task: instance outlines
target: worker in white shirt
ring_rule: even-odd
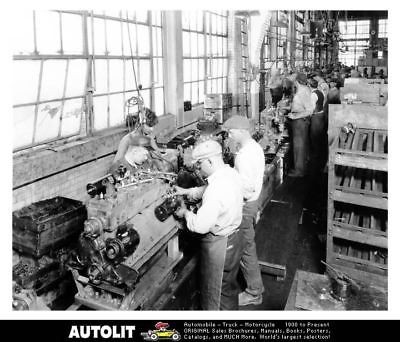
[[[290,114],[288,114],[290,129],[291,146],[293,153],[293,157],[294,169],[288,172],[288,177],[304,177],[306,173],[309,144],[309,130],[310,122],[314,109],[311,98],[311,93],[310,89],[307,85],[307,78],[305,74],[300,73],[296,75],[295,85],[296,91],[293,97]]]
[[[240,177],[237,171],[223,162],[222,155],[222,146],[214,140],[207,140],[198,144],[193,150],[192,157],[200,171],[207,179],[208,185],[201,187],[186,189],[176,187],[177,195],[185,195],[192,199],[202,199],[202,203],[196,214],[186,208],[184,204],[174,213],[179,217],[185,217],[188,230],[204,235],[201,240],[201,266],[200,270],[201,278],[201,302],[203,310],[237,310],[239,289],[237,278],[242,250],[242,240],[239,228],[242,218],[243,196],[243,189]]]
[[[265,168],[265,157],[262,147],[250,136],[250,121],[244,116],[234,115],[224,123],[223,128],[227,130],[230,137],[239,145],[239,149],[235,159],[235,168],[239,173],[243,182],[244,194],[243,218],[240,227],[243,233],[244,244],[245,243],[240,265],[240,268],[246,281],[246,289],[239,294],[239,306],[249,305],[251,304],[258,305],[262,303],[262,295],[264,288],[257,256],[255,240],[255,229],[256,219],[259,209],[258,199],[261,192]]]

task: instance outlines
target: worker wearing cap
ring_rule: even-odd
[[[188,230],[203,235],[201,241],[201,302],[203,310],[238,310],[238,299],[239,287],[237,281],[237,277],[242,250],[241,235],[239,228],[242,219],[243,191],[241,180],[236,170],[225,164],[222,158],[222,146],[214,140],[206,140],[198,144],[193,150],[192,157],[196,165],[207,179],[208,185],[202,187],[186,189],[176,187],[177,194],[187,196],[191,199],[201,199],[202,203],[196,214],[186,208],[184,204],[174,213],[179,217],[185,217]]]
[[[321,90],[318,89],[318,81],[312,78],[308,80],[311,91],[311,96],[314,109],[313,113],[311,117],[309,134],[310,140],[311,164],[312,166],[313,174],[317,174],[323,171],[326,161],[327,132],[325,127],[324,110],[324,96]]]
[[[244,194],[243,219],[240,228],[243,232],[244,243],[245,243],[240,265],[240,268],[246,281],[246,289],[239,294],[239,306],[248,305],[252,304],[257,305],[262,303],[262,295],[264,288],[257,257],[255,239],[255,227],[256,219],[259,209],[258,200],[262,187],[265,168],[265,159],[263,149],[250,135],[250,122],[246,117],[238,115],[234,115],[224,123],[223,127],[229,132],[229,136],[240,146],[235,158],[235,168],[239,173],[243,182]]]
[[[307,85],[307,79],[306,75],[302,73],[297,73],[295,80],[296,91],[293,97],[290,113],[288,115],[290,126],[290,133],[293,155],[294,169],[288,172],[288,176],[293,177],[301,177],[305,176],[306,170],[306,166],[308,155],[308,136],[309,132],[310,118],[314,110],[314,106],[311,99],[311,92]]]

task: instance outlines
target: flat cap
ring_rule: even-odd
[[[192,156],[193,162],[199,161],[199,160],[208,158],[215,155],[222,154],[222,148],[220,144],[216,141],[211,139],[200,142],[194,148],[192,152]]]
[[[238,115],[234,115],[226,121],[223,125],[223,128],[226,129],[246,129],[246,130],[250,129],[250,122],[248,118],[244,116]]]
[[[307,82],[307,78],[306,74],[302,73],[297,73],[296,78],[297,81],[302,84],[306,84]]]

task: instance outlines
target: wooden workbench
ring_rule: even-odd
[[[346,310],[387,310],[387,291],[383,288],[369,286],[365,284],[361,284],[361,289],[358,294],[350,297],[345,301],[341,301],[334,298],[331,293],[331,282],[327,275],[313,273],[300,270],[297,270],[293,281],[285,307],[285,310],[327,311]]]

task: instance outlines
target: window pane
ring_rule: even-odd
[[[190,28],[190,15],[189,11],[182,11],[182,28],[185,29],[189,30]]]
[[[113,20],[108,20],[106,21],[107,31],[107,50],[110,55],[118,55],[118,56],[122,55],[122,48],[121,27],[121,23],[117,21]]]
[[[224,75],[227,76],[228,76],[228,74],[229,62],[227,58],[225,58],[224,61]]]
[[[211,26],[212,24],[211,28],[211,32],[212,34],[216,34],[217,32],[217,16],[215,15],[211,15]]]
[[[30,106],[26,107],[14,108],[13,111],[14,141],[14,149],[24,146],[29,145],[32,143],[34,116],[35,106]]]
[[[211,38],[212,46],[211,51],[213,56],[217,55],[218,51],[217,46],[217,38],[216,36],[212,36]]]
[[[203,31],[203,13],[205,12],[201,11],[197,11],[197,30],[199,31]]]
[[[199,79],[204,80],[205,78],[204,61],[204,59],[200,59],[198,60],[199,70]]]
[[[197,82],[193,82],[192,85],[192,102],[193,104],[197,104],[198,102],[198,84]]]
[[[157,88],[154,90],[155,102],[155,106],[154,110],[158,117],[159,116],[164,114],[164,97],[163,88]]]
[[[155,87],[156,86],[163,86],[163,71],[162,62],[162,58],[156,58],[158,59],[153,59],[154,78]]]
[[[192,33],[190,34],[191,52],[191,56],[193,57],[197,57],[198,55],[198,48],[197,35],[196,33]]]
[[[204,50],[204,40],[205,42],[204,35],[202,34],[198,34],[198,56],[203,56],[205,55]]]
[[[190,83],[186,83],[185,85],[184,83],[184,101],[191,101],[191,87]]]
[[[99,130],[107,128],[108,105],[108,101],[107,96],[97,96],[93,98],[94,123],[94,128],[95,130]]]
[[[107,69],[108,71],[107,61],[105,60],[95,60],[95,93],[99,94],[102,93],[106,93],[108,90],[108,74]]]
[[[127,56],[137,55],[136,42],[136,29],[134,24],[128,24],[125,22],[122,27],[123,43],[123,47],[124,55]]]
[[[43,72],[41,88],[40,93],[40,100],[47,100],[60,98],[62,97],[66,72],[66,60],[48,60],[43,62]]]
[[[218,61],[217,59],[213,59],[212,62],[212,67],[211,76],[213,77],[217,77],[218,75]]]
[[[38,115],[37,120],[36,131],[35,142],[40,142],[46,140],[57,138],[60,125],[61,103],[60,101],[55,102],[47,103],[39,105],[38,110]]]
[[[149,27],[147,26],[141,25],[137,25],[137,31],[139,50],[138,48],[139,55],[144,56],[148,56],[150,53],[149,34]]]
[[[188,32],[182,32],[183,46],[183,56],[187,57],[190,56],[190,46],[191,48],[190,39],[190,33]]]
[[[19,104],[33,102],[37,101],[38,85],[40,67],[41,61],[14,61],[13,78],[14,101],[12,102],[15,104]]]
[[[200,81],[199,84],[199,103],[203,103],[204,101],[204,81]]]
[[[111,92],[120,91],[124,90],[123,79],[124,76],[123,71],[124,70],[123,65],[123,61],[121,60],[110,60],[109,63],[109,69],[110,87],[109,91]]]
[[[140,60],[140,83],[142,84],[143,88],[147,88],[151,87],[151,78],[150,65],[150,61],[148,60]]]
[[[151,11],[152,15],[152,25],[162,26],[161,25],[161,11],[153,11],[155,10]]]
[[[114,94],[109,96],[110,106],[110,126],[117,126],[123,124],[124,120],[124,102],[123,95],[121,94]]]
[[[66,97],[76,96],[83,95],[85,91],[86,84],[87,70],[87,60],[70,60],[69,63],[67,83],[66,93]]]
[[[217,87],[218,83],[217,79],[213,79],[212,82],[212,90],[214,93],[218,92]]]
[[[137,60],[133,61],[133,63],[132,64],[132,60],[126,60],[125,67],[125,79],[126,77],[125,89],[130,90],[136,89],[135,76],[134,78],[133,66],[133,64],[135,69],[136,75],[136,79],[137,81],[138,73],[138,64]]]
[[[40,54],[58,54],[61,48],[60,39],[60,28],[59,15],[57,12],[43,11],[36,11],[36,17],[37,49]]]
[[[83,47],[82,24],[82,15],[76,15],[68,14],[62,13],[62,39],[64,54],[83,54]]]
[[[207,94],[211,94],[212,92],[212,84],[211,80],[207,80],[206,87],[206,92]]]
[[[191,81],[191,59],[185,59],[183,60],[184,66],[183,74],[184,78],[184,82],[188,82]]]
[[[198,25],[197,24],[197,11],[191,11],[189,12],[190,20],[189,18],[190,22],[190,30],[194,31],[197,30]]]
[[[15,54],[28,54],[33,52],[34,50],[33,11],[18,11],[18,20],[13,22],[12,36],[13,52]]]
[[[94,40],[94,50],[96,55],[105,55],[105,49],[106,51],[105,42],[105,26],[104,19],[93,18],[93,28],[94,34],[93,32]],[[92,49],[92,44],[90,44],[89,48]]]
[[[211,30],[210,24],[211,22],[211,17],[210,19],[211,14],[209,12],[205,12],[205,30],[203,31],[208,32],[212,31]]]
[[[191,79],[194,80],[198,80],[198,61],[196,59],[192,59],[191,72],[192,76],[191,74]]]
[[[82,105],[83,103],[83,99],[74,99],[70,100],[66,100],[64,104],[62,120],[61,131],[61,136],[68,136],[73,135],[79,133],[80,129],[81,116],[83,115],[83,110]]]
[[[162,44],[161,29],[159,28],[153,28],[152,31],[153,32],[152,35],[153,52],[153,56],[162,56]]]
[[[142,90],[141,92],[142,98],[143,96],[144,106],[149,108],[151,107],[150,96],[150,90]]]

